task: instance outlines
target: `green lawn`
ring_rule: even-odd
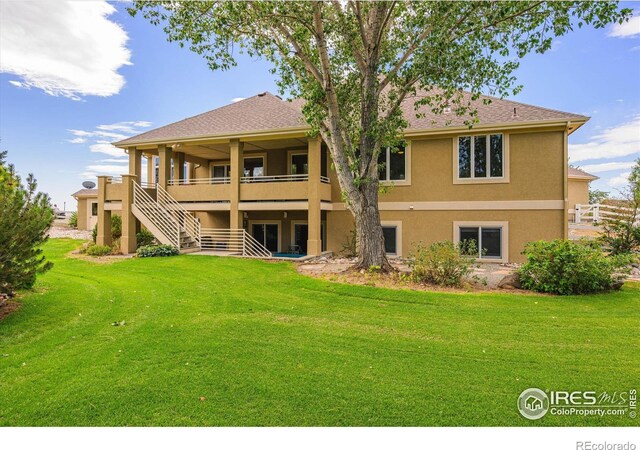
[[[522,418],[515,407],[519,393],[526,388],[619,391],[637,387],[640,379],[640,285],[631,285],[613,294],[566,298],[501,294],[423,293],[334,284],[298,275],[289,263],[267,263],[243,259],[189,256],[126,260],[104,265],[65,257],[79,242],[59,239],[48,242],[45,251],[56,267],[40,278],[35,291],[23,297],[23,308],[0,322],[0,425],[291,425],[413,425],[637,425],[637,419],[609,417],[546,417],[534,422]],[[124,320],[125,326],[111,325]]]

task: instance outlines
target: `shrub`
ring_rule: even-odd
[[[92,245],[88,247],[87,246],[86,253],[87,254],[91,256],[103,256],[107,255],[111,253],[112,249],[110,246],[102,245]]]
[[[624,274],[629,272],[625,267],[631,262],[628,256],[606,255],[596,243],[584,241],[572,241],[559,239],[550,242],[544,241],[531,242],[525,245],[523,253],[527,258],[527,262],[517,270],[523,287],[534,291],[564,295],[592,293],[611,289],[624,278]]]
[[[120,238],[122,233],[122,221],[121,216],[112,214],[111,219],[111,232],[112,242]],[[95,244],[97,240],[97,223],[92,230],[92,239]]]
[[[159,257],[179,255],[178,249],[173,246],[169,245],[153,245],[149,246],[142,246],[137,249],[137,257]]]
[[[153,234],[149,231],[145,229],[142,229],[141,231],[136,234],[137,245],[137,249],[143,246],[149,246],[155,243],[155,238]]]
[[[78,226],[78,215],[75,211],[71,213],[68,223],[70,227],[75,228],[79,227]]]
[[[344,256],[349,258],[357,256],[357,231],[353,228],[347,235],[344,242],[342,244],[342,248],[340,253]]]
[[[474,249],[468,248],[474,244],[467,244],[464,248],[449,241],[439,241],[426,246],[421,242],[416,245],[410,256],[412,258],[409,263],[411,270],[411,277],[414,281],[431,283],[443,286],[460,286],[465,278],[469,276],[475,263],[475,258],[467,255],[475,254]]]
[[[31,173],[26,179],[26,186],[22,184],[21,179],[15,173],[13,165],[5,163],[6,152],[0,152],[0,293],[11,296],[15,290],[31,288],[35,282],[37,274],[45,272],[52,267],[52,263],[46,261],[42,253],[41,245],[47,240],[48,230],[54,219],[54,215],[48,194],[37,192],[37,183]]]

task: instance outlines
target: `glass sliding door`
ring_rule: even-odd
[[[279,228],[278,224],[252,223],[251,233],[254,238],[271,252],[278,252],[279,232]]]

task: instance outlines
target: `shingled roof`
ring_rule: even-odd
[[[301,111],[303,103],[299,98],[289,102],[268,92],[265,92],[254,96],[132,137],[114,143],[118,148],[147,142],[158,142],[215,136],[225,136],[246,134],[258,134],[262,132],[308,128]],[[474,103],[481,125],[504,125],[527,122],[552,121],[567,121],[586,122],[589,118],[585,116],[560,111],[487,96],[483,96]],[[439,115],[433,114],[427,106],[420,109],[421,117],[416,117],[414,106],[419,96],[407,98],[402,105],[403,113],[409,124],[408,130],[432,130],[453,127],[462,127],[467,117],[449,113]],[[484,104],[483,99],[491,99],[491,104]],[[464,94],[469,98],[470,94]]]
[[[72,197],[97,197],[98,193],[98,189],[82,189],[72,194]]]
[[[595,180],[600,178],[596,176],[588,173],[580,169],[572,167],[568,167],[568,178]]]

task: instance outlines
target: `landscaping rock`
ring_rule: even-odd
[[[505,289],[522,289],[522,287],[519,276],[519,275],[515,273],[505,276],[498,284],[498,288]]]
[[[620,290],[624,283],[624,280],[618,280],[613,283],[611,287],[612,290]]]

